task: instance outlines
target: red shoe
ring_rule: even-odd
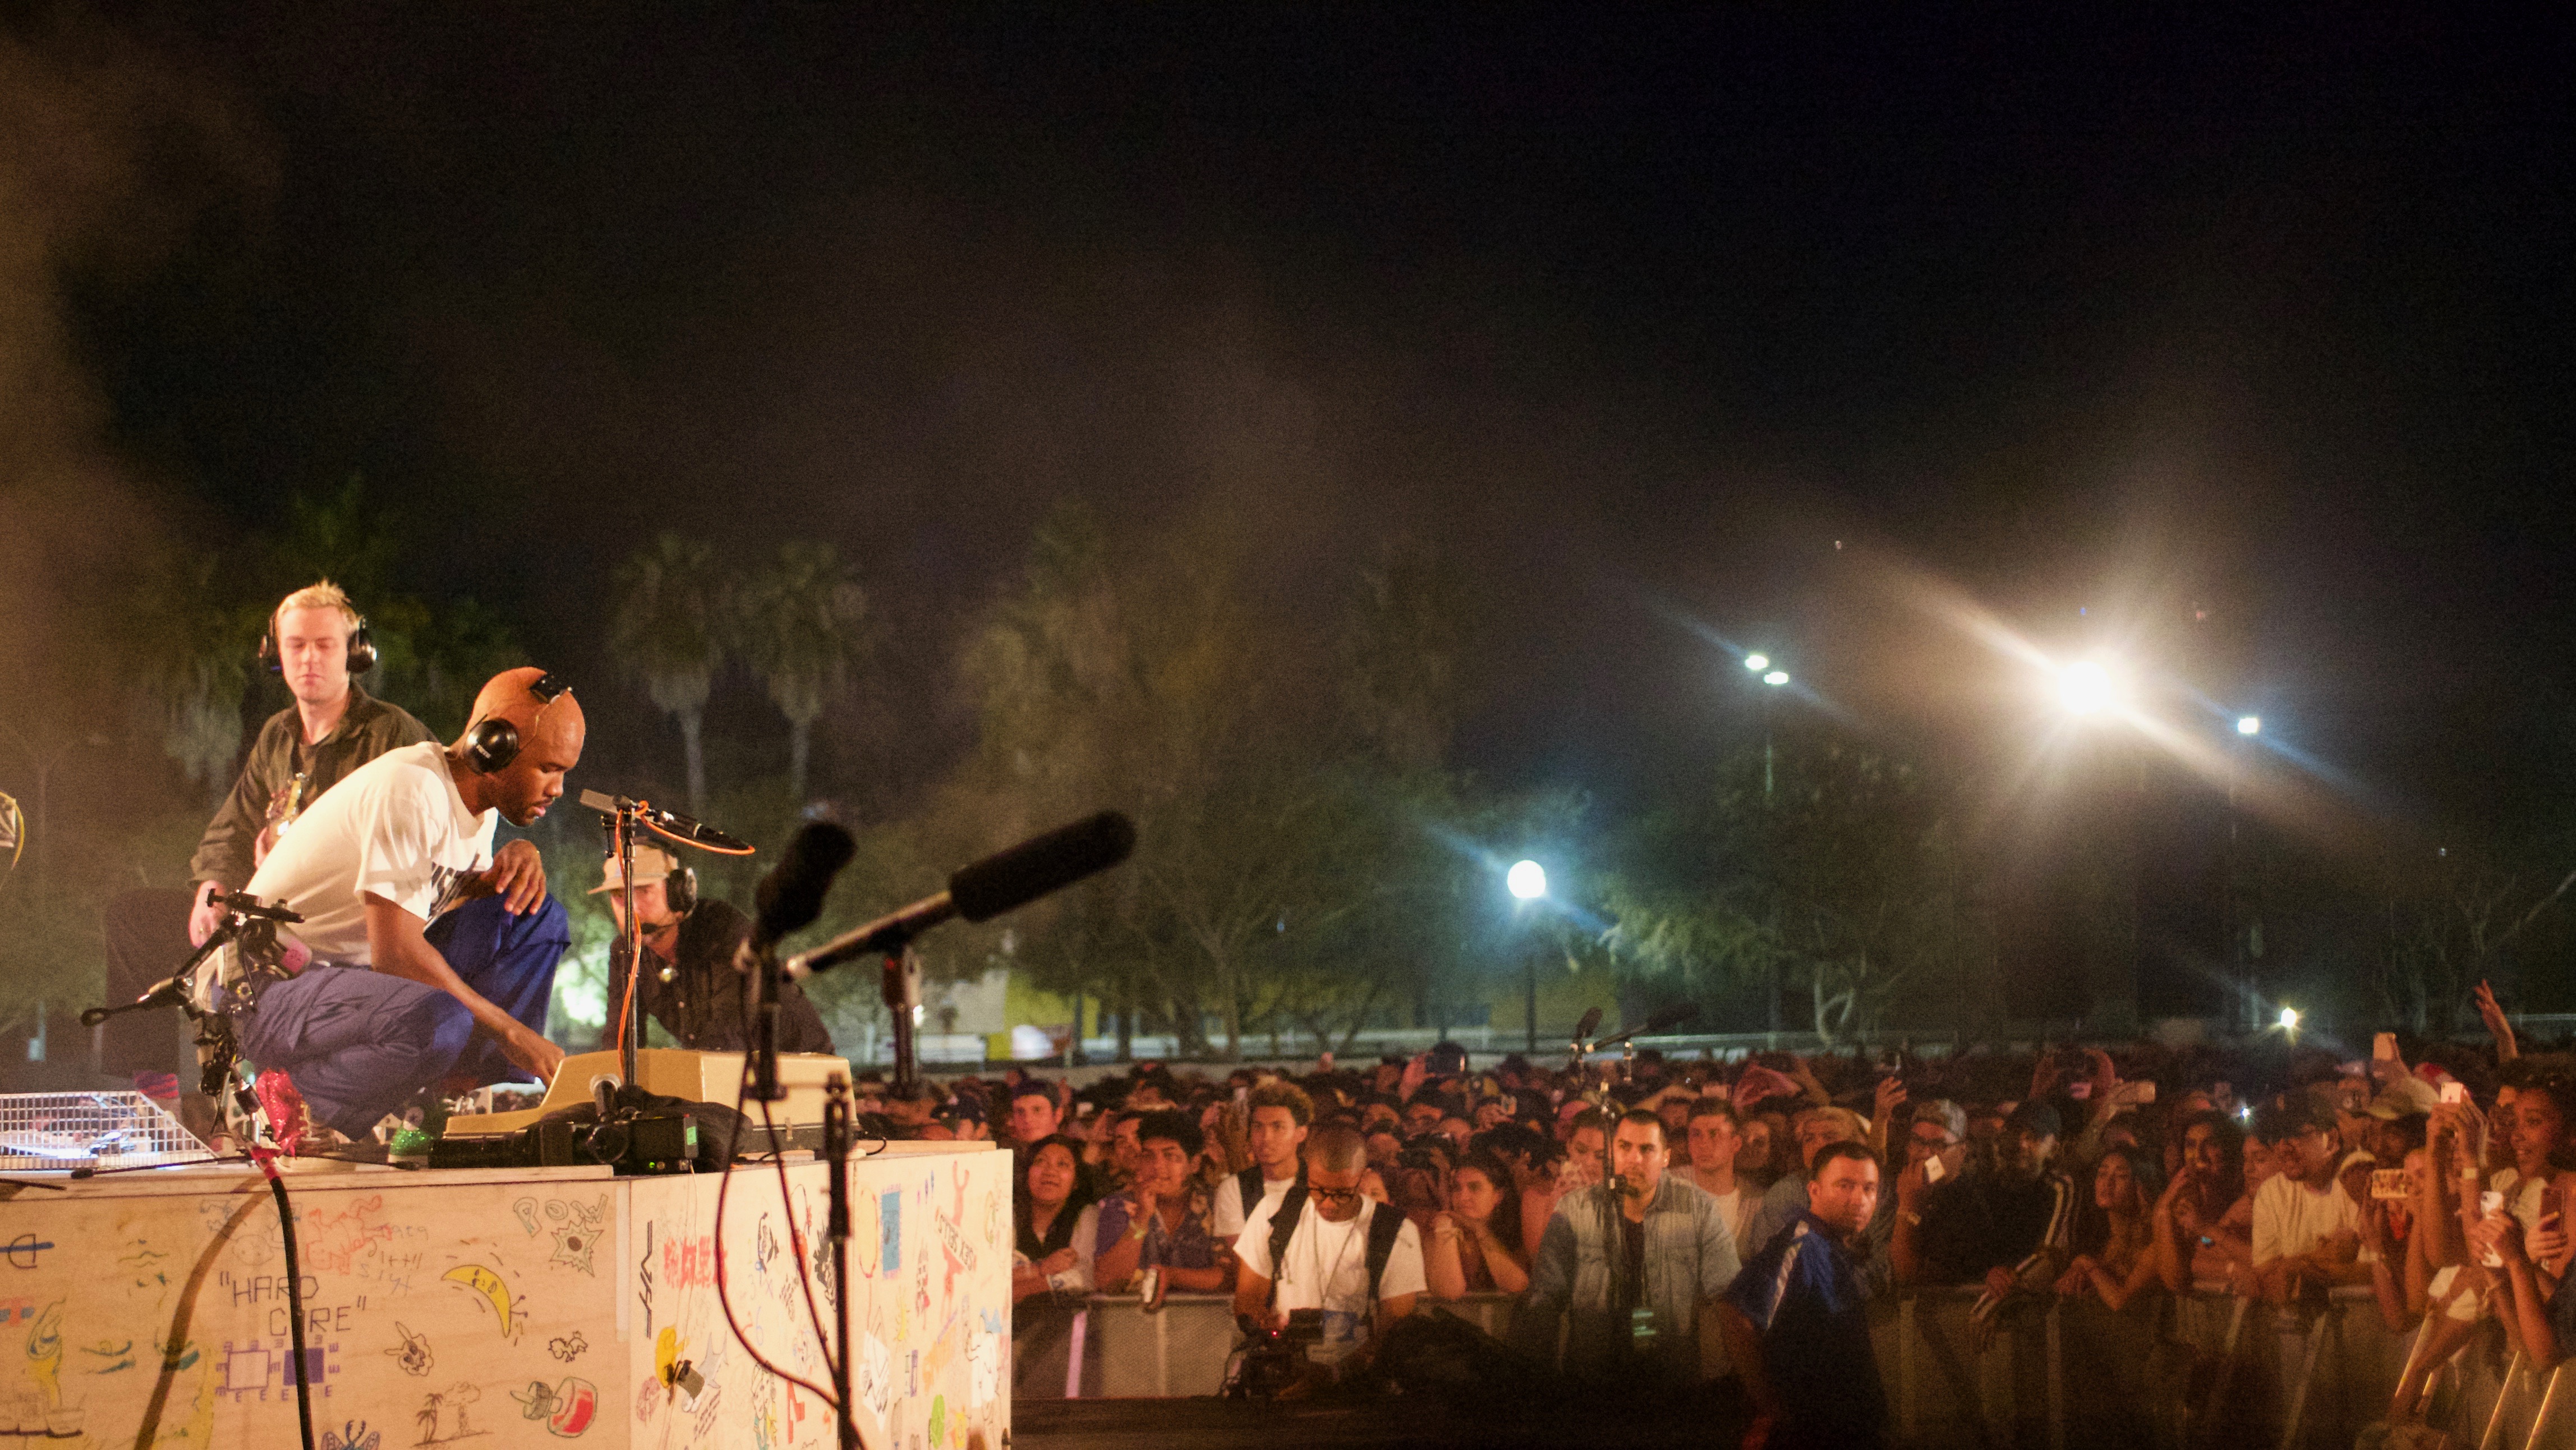
[[[288,1156],[297,1155],[316,1126],[303,1099],[286,1072],[278,1069],[259,1072],[255,1084],[255,1094],[270,1123],[277,1149]]]

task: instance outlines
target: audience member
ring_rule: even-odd
[[[1567,1319],[1565,1368],[1634,1383],[1637,1376],[1669,1386],[1688,1386],[1701,1377],[1699,1311],[1725,1291],[1739,1269],[1734,1237],[1710,1197],[1667,1168],[1670,1156],[1661,1119],[1651,1111],[1637,1110],[1622,1115],[1612,1138],[1613,1182],[1585,1188],[1559,1201],[1533,1264],[1531,1287],[1514,1319],[1513,1334],[1530,1352],[1544,1356],[1555,1346],[1559,1314]]]
[[[1204,1144],[1198,1129],[1185,1112],[1165,1110],[1140,1116],[1138,1169],[1129,1190],[1102,1201],[1085,1261],[1089,1276],[1105,1292],[1124,1292],[1145,1269],[1159,1270],[1156,1291],[1222,1292],[1233,1282],[1234,1262],[1231,1249],[1211,1233],[1207,1192],[1191,1183],[1191,1165]]]
[[[1993,1162],[1927,1187],[1919,1164],[1900,1176],[1892,1255],[1895,1278],[1900,1283],[1976,1283],[1985,1286],[1973,1313],[1983,1320],[2014,1292],[2046,1288],[2064,1271],[2075,1196],[2071,1182],[2052,1163],[2060,1129],[2058,1113],[2045,1102],[2025,1102],[2013,1109],[1995,1143]]]
[[[1253,1163],[1215,1190],[1212,1227],[1219,1236],[1231,1242],[1240,1234],[1251,1211],[1283,1195],[1300,1177],[1301,1151],[1313,1127],[1314,1107],[1311,1096],[1291,1082],[1275,1078],[1251,1088],[1247,1096],[1247,1139]]]
[[[1509,1190],[1509,1171],[1491,1158],[1469,1157],[1450,1177],[1447,1210],[1432,1216],[1425,1258],[1426,1281],[1435,1298],[1456,1299],[1471,1293],[1521,1293],[1529,1287],[1529,1274],[1521,1251],[1517,1199]]]
[[[1789,1228],[1756,1253],[1718,1309],[1721,1334],[1757,1415],[1741,1442],[1746,1450],[1822,1450],[1885,1445],[1888,1437],[1889,1411],[1871,1340],[1866,1301],[1853,1261],[1878,1199],[1880,1166],[1866,1147],[1855,1141],[1823,1144],[1810,1165],[1809,1205]]]

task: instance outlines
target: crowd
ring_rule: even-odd
[[[1300,1340],[1310,1382],[1356,1379],[1421,1298],[1514,1294],[1517,1347],[1568,1372],[1678,1388],[1739,1383],[1762,1444],[1872,1443],[1888,1429],[1865,1318],[1869,1300],[1920,1285],[1968,1286],[1981,1334],[2059,1298],[2093,1299],[2118,1311],[2157,1293],[2227,1292],[2292,1306],[2340,1285],[2366,1286],[2392,1329],[2437,1323],[2395,1395],[2393,1420],[2421,1413],[2425,1372],[2490,1320],[2544,1367],[2576,1343],[2576,1292],[2557,1292],[2575,1247],[2564,1212],[2576,1164],[2576,1059],[2523,1051],[2483,986],[2478,1003],[2491,1043],[2418,1043],[2382,1033],[2363,1057],[2273,1037],[2246,1045],[1978,1051],[1927,1062],[1901,1052],[1680,1061],[1645,1052],[1627,1064],[1556,1069],[1515,1057],[1478,1072],[1454,1046],[1361,1067],[1190,1073],[1148,1063],[1079,1091],[1018,1070],[923,1088],[908,1102],[861,1084],[870,1123],[891,1136],[1005,1139],[1018,1154],[1016,1299],[1027,1305],[1100,1292],[1229,1294],[1248,1335]]]

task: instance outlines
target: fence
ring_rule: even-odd
[[[2367,1291],[2343,1289],[2322,1305],[2277,1308],[2219,1294],[2146,1295],[2117,1312],[2091,1299],[2034,1304],[1982,1336],[1969,1319],[1974,1290],[1924,1289],[1876,1306],[1872,1337],[1902,1445],[2003,1447],[2131,1446],[2143,1450],[2207,1450],[2218,1446],[2345,1447],[2386,1416],[2393,1391],[2422,1336],[2386,1327]],[[1023,1398],[1172,1397],[1214,1394],[1235,1338],[1229,1298],[1174,1294],[1152,1315],[1132,1296],[1097,1296],[1072,1305],[1024,1304],[1014,1326],[1013,1394]],[[2435,1374],[2428,1423],[2462,1450],[2576,1450],[2576,1369],[2536,1374],[2505,1352],[2501,1331],[2489,1324]],[[1438,1304],[1499,1337],[1508,1329],[1515,1299],[1486,1294]]]

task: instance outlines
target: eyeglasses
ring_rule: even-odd
[[[1339,1203],[1356,1201],[1363,1196],[1358,1189],[1335,1189],[1316,1187],[1310,1187],[1309,1191],[1310,1197],[1323,1202]]]

